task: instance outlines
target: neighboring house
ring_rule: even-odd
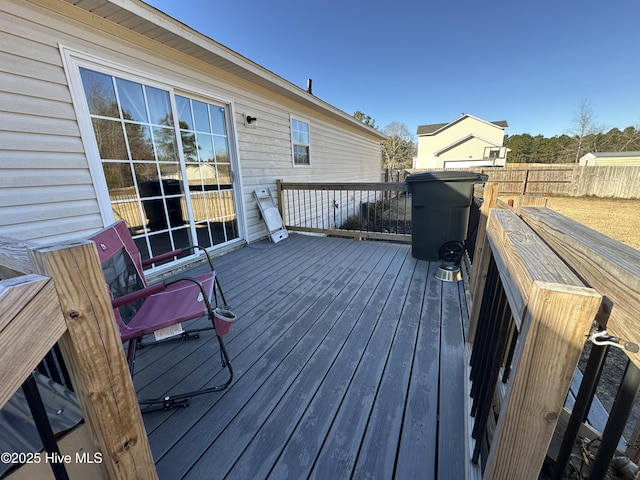
[[[586,166],[640,166],[640,151],[629,151],[625,152],[603,152],[587,153],[579,159],[579,165]]]
[[[4,0],[0,5],[2,64],[0,90],[0,235],[22,239],[48,242],[85,237],[117,219],[125,219],[136,235],[144,256],[169,245],[177,247],[196,242],[207,247],[222,247],[266,237],[267,233],[252,194],[259,187],[275,188],[276,181],[380,181],[380,143],[386,136],[306,91],[139,0]]]
[[[414,160],[414,169],[461,168],[493,166],[505,166],[508,149],[503,146],[504,131],[508,126],[507,121],[488,122],[468,114],[462,114],[459,118],[449,123],[422,125],[417,128],[418,142],[418,156]]]

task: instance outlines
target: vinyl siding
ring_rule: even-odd
[[[93,16],[67,3],[55,0],[38,0],[31,3],[5,0],[0,7],[0,86],[0,203],[3,211],[0,215],[0,234],[28,240],[47,240],[77,238],[102,227],[103,221],[61,58],[59,44],[165,82],[181,90],[232,105],[237,143],[242,192],[247,240],[252,241],[267,235],[251,193],[258,187],[275,188],[276,179],[303,181],[375,181],[379,179],[380,139],[337,121],[320,110],[305,106],[125,29]],[[311,151],[311,167],[292,166],[290,115],[308,120],[310,125]],[[244,127],[242,113],[257,117],[258,124],[256,129]]]

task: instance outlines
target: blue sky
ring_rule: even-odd
[[[414,135],[419,124],[451,122],[464,112],[490,121],[508,120],[507,134],[561,135],[572,128],[574,115],[583,99],[589,101],[597,123],[606,128],[640,126],[640,40],[638,30],[640,3],[636,0],[538,0],[534,2],[458,0],[449,1],[397,0],[388,3],[377,0],[326,0],[322,1],[264,0],[226,1],[212,0],[146,0],[151,5],[304,89],[308,77],[313,79],[313,94],[352,115],[358,109],[374,118],[380,128],[394,121],[404,123]]]

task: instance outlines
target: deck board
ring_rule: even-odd
[[[451,402],[441,399],[439,407],[461,419],[438,433],[438,378],[455,379],[463,369],[462,323],[465,307],[459,284],[444,284],[434,277],[437,264],[413,259],[408,245],[295,235],[280,244],[261,243],[236,250],[213,260],[227,299],[239,319],[225,339],[235,372],[234,382],[226,391],[192,398],[189,408],[145,414],[144,419],[160,479],[199,478],[362,478],[436,478],[438,438],[445,438],[452,454],[462,452],[458,463],[463,466],[464,454],[463,397]],[[220,382],[219,357],[210,330],[199,338],[140,350],[134,382],[142,397],[164,392],[169,388],[189,389]],[[448,353],[441,363],[440,352]]]

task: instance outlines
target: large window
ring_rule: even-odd
[[[309,123],[292,117],[291,120],[291,130],[293,154],[293,159],[294,165],[310,165],[310,146]]]
[[[227,242],[239,237],[229,147],[228,124],[228,107],[175,94],[169,87],[162,88],[81,67],[80,75],[87,104],[114,219],[126,221],[145,259],[162,252],[196,243],[205,248]]]

